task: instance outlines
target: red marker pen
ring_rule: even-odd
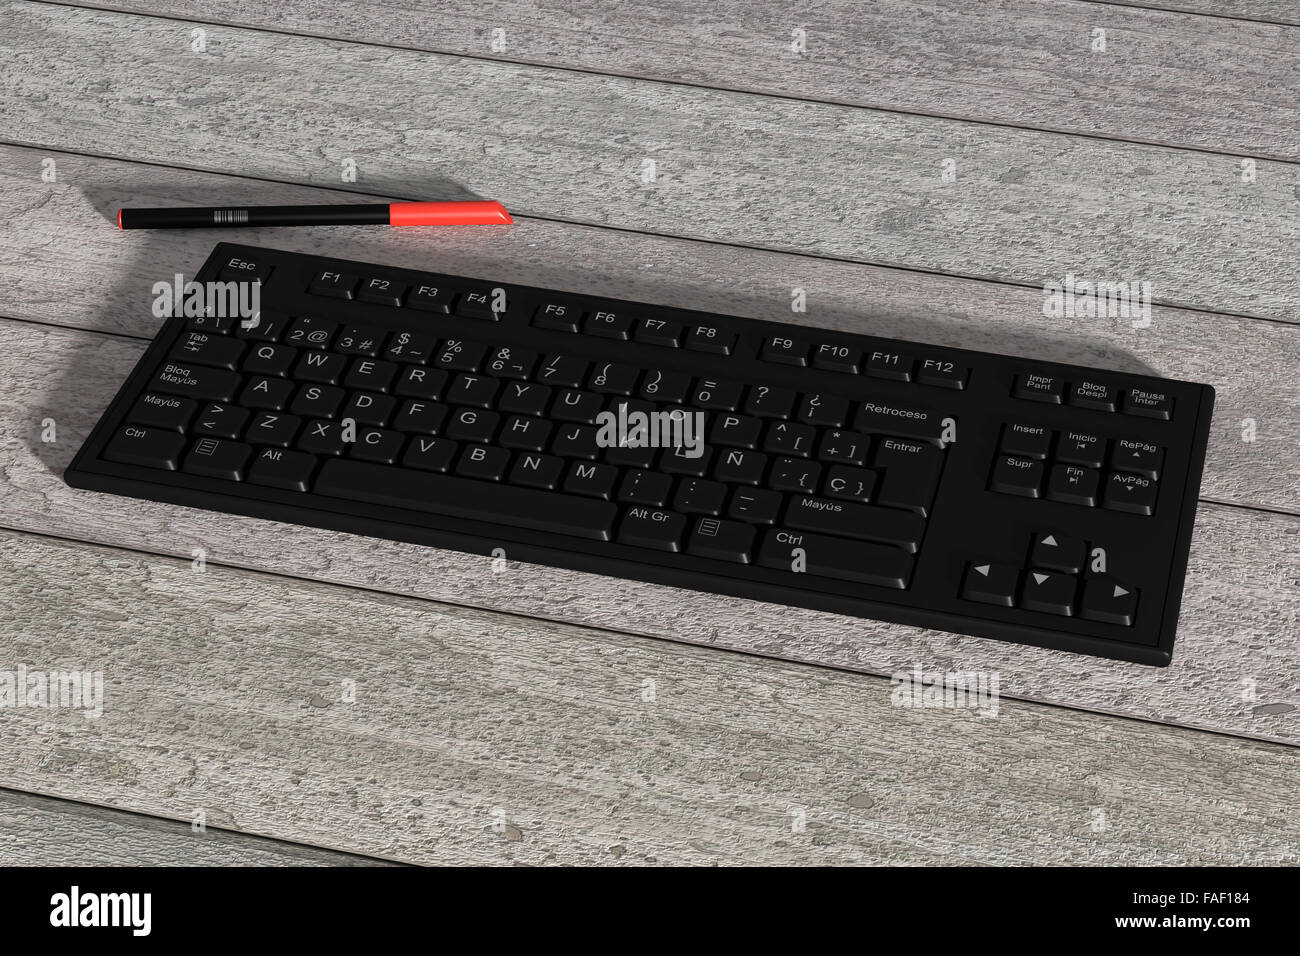
[[[498,201],[448,201],[444,202],[402,202],[388,204],[159,208],[119,209],[118,224],[120,229],[229,227],[250,226],[367,225],[412,226],[477,225],[511,224],[514,220]]]

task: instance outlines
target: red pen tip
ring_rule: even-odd
[[[119,229],[122,229],[122,211],[123,210],[119,209],[117,215],[117,222]]]
[[[513,224],[513,219],[501,203],[494,201],[448,201],[444,202],[412,202],[392,203],[389,207],[390,226],[496,225]]]

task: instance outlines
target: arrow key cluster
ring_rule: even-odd
[[[1083,540],[1052,532],[1036,534],[1032,539],[1027,570],[1001,563],[973,561],[967,565],[962,591],[963,599],[1004,607],[1017,607],[1025,610],[1065,617],[1079,616],[1085,619],[1129,627],[1135,623],[1138,591],[1107,574],[1090,575],[1081,582],[1079,575],[1085,573],[1087,548]]]

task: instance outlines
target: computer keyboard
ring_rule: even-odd
[[[1213,400],[1205,385],[811,328],[222,243],[195,277],[197,283],[260,282],[260,309],[248,318],[209,300],[168,319],[66,472],[69,485],[95,490],[685,588],[683,615],[716,593],[1156,665],[1171,658]]]

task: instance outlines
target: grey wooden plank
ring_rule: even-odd
[[[1293,512],[1300,510],[1300,452],[1292,438],[1300,429],[1300,390],[1291,371],[1300,365],[1300,334],[1293,326],[1163,308],[1154,308],[1151,328],[1135,329],[1122,320],[1044,318],[1041,293],[1019,287],[522,218],[507,230],[302,229],[298,230],[120,232],[108,224],[119,205],[182,205],[203,202],[329,202],[338,195],[327,191],[74,156],[54,156],[60,180],[49,185],[34,175],[45,153],[0,145],[0,217],[23,228],[0,232],[0,315],[74,327],[148,337],[157,329],[149,306],[151,284],[176,272],[193,273],[220,237],[275,247],[661,303],[1031,357],[1206,382],[1217,389],[1215,418],[1202,493],[1206,499]],[[806,289],[808,312],[790,312],[790,289]],[[1245,422],[1254,422],[1256,441],[1244,442]]]
[[[1300,16],[1292,0],[1091,0],[1097,3],[1121,6],[1137,7],[1179,13],[1201,14],[1215,17],[1258,21],[1266,23],[1300,24]]]
[[[179,561],[0,532],[0,620],[13,658],[35,667],[104,671],[103,717],[91,721],[72,709],[17,708],[5,716],[13,735],[0,754],[4,777],[25,789],[120,806],[184,821],[198,807],[223,827],[406,861],[425,863],[1295,863],[1300,845],[1300,766],[1291,748],[1002,700],[994,717],[973,710],[894,707],[891,681],[357,591]]]
[[[9,866],[387,866],[393,863],[205,827],[195,830],[194,821],[178,822],[103,807],[8,790],[0,790],[0,865]]]
[[[0,471],[8,480],[0,506],[0,525],[183,557],[201,547],[212,561],[402,594],[880,674],[907,670],[916,662],[946,670],[998,670],[1005,695],[1300,744],[1300,644],[1296,640],[1300,595],[1300,518],[1204,503],[1199,510],[1174,666],[1158,669],[785,607],[508,562],[504,573],[492,573],[491,559],[79,491],[62,483],[61,472],[143,348],[138,341],[5,320],[0,327],[6,345],[0,364],[8,400],[0,409]],[[57,441],[41,441],[42,422],[57,425]]]
[[[1036,289],[1071,274],[1096,280],[1150,282],[1157,302],[1294,321],[1300,296],[1295,165],[1261,161],[1253,185],[1239,182],[1237,158],[746,94],[219,27],[210,28],[206,54],[190,52],[188,27],[177,21],[21,3],[8,7],[7,71],[13,81],[0,113],[0,137],[12,142],[321,185],[338,185],[343,162],[356,161],[362,189],[404,197],[487,194],[523,214],[1028,284]],[[956,161],[956,182],[942,181],[944,160]],[[657,164],[654,184],[642,184],[646,160]]]
[[[215,7],[205,0],[170,0],[143,5],[133,0],[78,0],[77,5],[440,52],[703,85],[933,115],[1291,160],[1299,159],[1300,33],[1274,26],[1064,0],[1004,0],[995,4],[972,4],[963,0],[879,0],[870,4],[832,0],[796,10],[777,2],[668,0],[630,5],[589,0],[482,2],[443,0],[356,5],[345,0],[234,0]],[[1093,51],[1094,30],[1105,30],[1106,50]],[[505,49],[493,49],[494,30],[504,30]],[[804,51],[795,52],[796,29],[803,30]]]

